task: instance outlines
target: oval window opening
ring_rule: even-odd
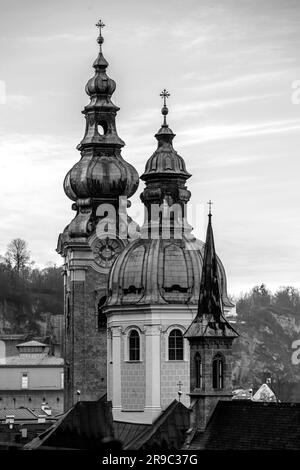
[[[104,134],[104,129],[102,125],[100,124],[98,124],[97,127],[97,131],[99,135],[103,136]]]

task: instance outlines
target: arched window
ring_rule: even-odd
[[[213,388],[216,389],[223,389],[224,387],[224,367],[225,365],[223,356],[219,353],[218,353],[214,356],[212,365],[213,379]]]
[[[105,303],[107,298],[106,296],[102,296],[99,301],[98,303],[97,322],[97,326],[98,330],[106,329],[107,325],[107,318],[105,313],[103,313],[103,307]]]
[[[169,337],[168,352],[169,360],[183,360],[183,337],[182,333],[179,329],[175,329],[170,332]]]
[[[134,330],[132,330],[129,335],[129,360],[132,361],[139,361],[140,359],[140,337],[138,331]]]
[[[195,372],[196,380],[195,387],[198,388],[202,389],[203,381],[202,361],[199,353],[198,351],[195,355],[194,362],[195,360]]]

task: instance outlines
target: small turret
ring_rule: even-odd
[[[232,396],[231,364],[232,360],[232,341],[239,336],[224,316],[221,289],[211,218],[211,200],[209,206],[208,223],[202,271],[197,315],[184,335],[190,343],[190,375],[191,421],[190,431],[187,441],[187,446],[197,430],[204,431],[209,418],[219,400],[230,400]]]

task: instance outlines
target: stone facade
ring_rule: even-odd
[[[232,400],[232,342],[233,338],[207,338],[202,341],[191,341],[190,348],[190,388],[191,404],[193,412],[192,415],[192,421],[198,430],[204,430],[211,414],[219,400]],[[213,360],[216,354],[221,354],[224,360],[224,374],[223,378],[224,382],[222,389],[219,390],[213,387]],[[202,382],[201,387],[197,387],[196,380],[196,365],[195,358],[197,353],[200,355],[202,364]]]
[[[146,164],[144,173],[141,177],[146,183],[141,199],[145,207],[144,223],[134,240],[114,238],[108,232],[105,239],[99,237],[99,224],[109,225],[114,217],[105,215],[112,207],[117,216],[123,214],[121,222],[116,216],[115,227],[117,237],[121,237],[121,229],[127,216],[120,204],[120,196],[131,197],[138,187],[138,175],[135,169],[121,157],[121,148],[124,144],[117,134],[115,120],[118,109],[110,100],[116,85],[106,74],[107,63],[102,53],[103,38],[100,31],[104,24],[99,21],[100,33],[98,40],[100,51],[94,64],[95,76],[87,82],[86,91],[92,101],[82,111],[86,118],[85,136],[78,146],[82,157],[67,174],[64,184],[65,193],[74,203],[75,216],[60,237],[58,250],[65,258],[65,355],[66,363],[65,386],[65,408],[72,406],[80,394],[81,400],[95,400],[107,389],[108,399],[112,400],[114,420],[150,423],[182,392],[181,399],[184,404],[189,405],[189,345],[183,334],[196,316],[199,297],[199,287],[203,264],[204,243],[196,240],[186,219],[187,207],[191,194],[185,183],[190,175],[186,169],[184,160],[173,147],[174,134],[166,122],[168,93],[164,90],[163,124],[156,134],[157,148]],[[174,360],[168,356],[169,335],[175,328],[185,349]],[[231,308],[227,295],[225,269],[218,258],[216,264],[220,283],[222,303]],[[133,329],[139,334],[139,355],[129,357],[129,335]],[[174,214],[174,205],[180,210]],[[152,212],[154,206],[159,208]]]
[[[65,351],[66,370],[65,379],[65,408],[69,409],[79,398],[77,391],[80,391],[80,399],[89,400],[96,400],[107,389],[107,334],[106,329],[98,329],[97,325],[98,307],[97,301],[100,296],[108,294],[105,288],[107,281],[107,275],[98,272],[93,268],[88,266],[84,269],[80,267],[71,269],[66,265],[66,288],[65,296],[66,300]]]
[[[140,353],[140,360],[135,362],[129,361],[128,352],[128,334],[134,327],[129,327],[127,333],[122,334],[121,353],[122,366],[121,369],[121,380],[122,402],[122,409],[125,411],[143,411],[145,406],[145,389],[146,377],[145,358],[146,354],[145,339],[145,334],[140,334],[140,343],[141,348]]]
[[[184,340],[184,359],[181,361],[169,361],[168,356],[168,344],[169,334],[173,329],[178,328],[178,325],[174,324],[168,327],[166,332],[161,337],[161,355],[162,359],[161,364],[161,405],[163,410],[169,405],[172,400],[180,398],[178,396],[179,387],[177,383],[181,382],[181,389],[182,393],[181,397],[181,401],[184,405],[189,406],[190,401],[188,396],[189,390],[190,371],[189,364],[189,345],[187,340]],[[184,334],[185,331],[185,327],[184,329],[181,324],[179,327]]]
[[[93,64],[95,74],[87,83],[85,89],[91,101],[84,108],[83,112],[86,122],[84,137],[77,147],[81,154],[79,161],[74,164],[65,177],[64,188],[66,195],[73,201],[72,209],[77,213],[59,237],[57,251],[65,258],[65,350],[65,410],[69,409],[79,398],[83,400],[96,400],[107,388],[107,337],[106,318],[101,309],[108,294],[108,274],[114,260],[122,251],[127,241],[127,233],[121,235],[123,240],[119,240],[120,228],[127,219],[127,199],[133,195],[139,184],[138,174],[134,167],[125,161],[121,154],[121,148],[125,145],[118,135],[116,125],[116,116],[119,109],[111,100],[117,84],[106,73],[108,63],[102,53],[103,38],[101,32],[103,25],[100,21],[97,25],[100,31],[97,41],[100,49],[97,57]],[[123,197],[126,203],[121,212],[120,203]]]
[[[190,370],[189,365],[189,344],[187,340],[183,339],[184,347],[183,360],[169,360],[168,354],[169,334],[175,329],[179,329],[183,335],[196,314],[196,309],[187,309],[184,305],[150,306],[138,309],[124,305],[118,308],[105,307],[108,319],[108,375],[110,379],[108,383],[108,398],[112,400],[114,419],[124,421],[133,421],[148,423],[152,422],[160,412],[167,408],[171,401],[178,398],[179,385],[181,381],[181,402],[188,407],[190,402],[189,393]],[[129,335],[132,330],[138,331],[140,338],[140,361],[129,361]]]

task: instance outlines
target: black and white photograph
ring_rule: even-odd
[[[147,465],[200,467],[204,455],[221,456],[223,452],[300,451],[300,0],[51,0],[0,0],[0,444],[0,454],[27,464],[44,456],[70,455],[69,466],[77,455],[95,456],[96,466],[132,468]]]

